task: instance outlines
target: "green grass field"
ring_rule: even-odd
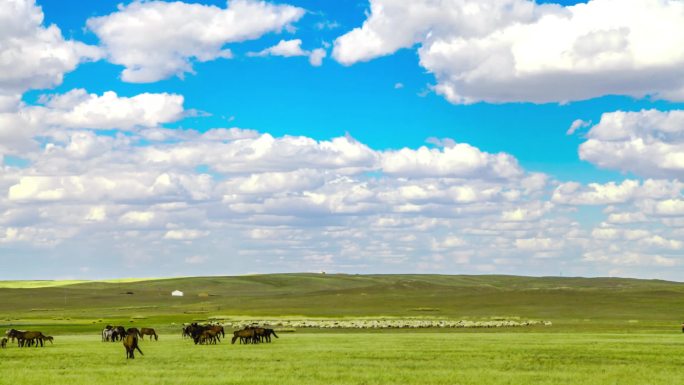
[[[682,341],[679,335],[644,334],[634,335],[623,334],[493,333],[449,333],[383,332],[379,333],[285,333],[271,344],[249,345],[232,345],[225,341],[215,346],[197,346],[177,335],[162,335],[159,342],[142,342],[141,348],[145,354],[127,362],[121,343],[103,343],[95,336],[65,336],[55,340],[55,345],[42,348],[11,348],[0,351],[1,384],[120,384],[130,382],[139,384],[460,384],[684,384]]]
[[[0,282],[0,326],[43,331],[56,337],[55,345],[42,348],[19,348],[13,345],[0,350],[0,384],[122,384],[125,378],[135,378],[135,384],[581,384],[684,384],[684,336],[679,328],[684,316],[684,283],[633,279],[488,276],[282,274],[236,277],[204,277],[106,282],[47,282],[43,285]],[[196,346],[180,337],[181,324],[195,320],[314,319],[362,319],[434,319],[457,320],[530,319],[553,321],[553,326],[489,329],[350,330],[298,329],[282,334],[274,343],[251,346],[230,345],[229,340],[215,346]],[[142,342],[144,356],[126,361],[122,343],[102,343],[98,334],[107,323],[141,327],[152,326],[163,332],[159,342]],[[182,298],[172,298],[169,293],[178,288],[186,293]]]

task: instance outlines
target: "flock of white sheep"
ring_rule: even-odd
[[[370,320],[364,319],[350,320],[255,320],[223,321],[222,323],[225,327],[242,328],[253,324],[266,325],[282,328],[315,328],[346,329],[380,329],[403,328],[495,328],[516,327],[539,326],[550,326],[553,324],[549,321],[531,320],[493,320],[489,321],[451,320],[428,320],[406,319]]]

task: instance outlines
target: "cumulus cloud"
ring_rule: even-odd
[[[594,183],[589,183],[586,186],[576,182],[571,182],[561,183],[554,191],[552,197],[553,202],[562,204],[583,205],[598,205],[626,203],[638,199],[660,199],[680,196],[684,184],[678,181],[662,180],[654,180],[650,179],[643,181],[627,179],[620,183],[610,182],[604,184]]]
[[[225,250],[232,250],[231,257],[211,258],[211,268],[234,272],[234,258],[249,262],[250,270],[306,270],[313,263],[326,265],[326,270],[357,271],[374,265],[404,271],[429,266],[453,271],[519,273],[520,266],[544,266],[536,273],[547,274],[567,263],[576,274],[603,274],[617,266],[624,269],[656,269],[664,263],[677,267],[684,242],[682,185],[678,180],[650,179],[598,184],[560,183],[543,174],[527,172],[510,153],[490,153],[450,138],[429,139],[429,148],[375,149],[347,135],[322,141],[303,136],[281,136],[233,127],[201,131],[163,126],[185,115],[182,96],[167,94],[147,94],[125,97],[110,93],[98,95],[76,90],[60,95],[43,96],[37,105],[25,106],[12,115],[20,122],[31,122],[33,128],[25,133],[35,143],[22,154],[27,163],[20,167],[0,164],[0,246],[28,251],[40,246],[42,255],[65,256],[70,249],[93,250],[99,262],[118,261],[125,266],[158,266],[161,258],[195,270],[210,265],[204,256],[225,255]],[[593,227],[574,218],[577,205],[607,205]],[[628,259],[620,258],[625,249],[635,254]]]
[[[646,177],[659,177],[682,178],[684,174],[684,111],[680,110],[665,111],[653,110],[643,110],[636,112],[617,111],[603,114],[599,123],[591,128],[587,135],[587,139],[580,147],[579,152],[580,158],[595,164],[600,167],[629,172]]]
[[[79,90],[68,94],[43,97],[41,105],[24,107],[38,127],[54,127],[25,155],[28,163],[25,167],[4,167],[0,179],[0,244],[49,247],[57,253],[70,247],[101,249],[103,244],[112,244],[104,253],[134,266],[153,260],[160,250],[169,255],[213,255],[223,249],[233,250],[242,258],[263,258],[265,266],[288,270],[304,269],[313,261],[321,261],[341,269],[380,263],[414,269],[424,252],[440,256],[442,266],[489,263],[500,248],[514,251],[510,258],[527,258],[530,246],[515,239],[559,239],[564,234],[556,229],[573,227],[543,219],[555,206],[542,201],[549,180],[543,175],[526,173],[509,154],[494,154],[448,139],[440,140],[436,149],[376,150],[348,136],[322,140],[291,136],[275,137],[269,134],[235,128],[221,128],[203,132],[155,127],[182,115],[182,101],[169,95],[156,99],[170,114],[157,113],[152,105],[144,108],[153,118],[127,106],[143,102],[112,95],[112,103],[122,103],[122,115],[109,116],[100,100],[108,95],[91,95]],[[120,125],[119,129],[103,131],[74,117],[74,111],[92,111],[103,128]],[[228,266],[228,261],[212,258],[212,264]],[[126,250],[137,250],[134,257]],[[193,265],[194,258],[183,265]]]
[[[322,61],[327,54],[326,50],[321,48],[315,49],[311,51],[304,50],[300,47],[302,43],[301,39],[295,39],[291,40],[281,40],[275,45],[258,52],[252,52],[247,54],[250,56],[272,56],[291,57],[304,56],[308,57],[311,65],[316,66],[322,65]]]
[[[612,94],[642,97],[650,95],[669,100],[684,100],[684,30],[684,4],[674,0],[659,1],[637,0],[626,3],[618,0],[595,0],[566,7],[553,4],[540,4],[527,0],[453,0],[400,2],[388,0],[371,0],[368,16],[363,25],[339,37],[335,42],[332,56],[339,62],[348,65],[393,53],[399,49],[418,45],[420,64],[436,77],[435,91],[454,103],[495,102],[563,102],[586,99]]]
[[[25,113],[32,115],[30,119],[38,121],[51,126],[58,126],[76,129],[80,128],[115,130],[129,130],[139,127],[155,127],[161,124],[176,121],[183,117],[183,96],[175,94],[160,93],[156,94],[148,93],[139,94],[132,97],[121,97],[112,91],[105,92],[100,96],[93,94],[88,94],[84,89],[75,89],[65,94],[44,96],[41,100],[44,106],[29,107],[25,109]]]
[[[232,54],[226,44],[256,39],[269,32],[278,32],[300,19],[304,13],[303,9],[287,5],[277,5],[255,0],[234,0],[227,3],[226,8],[179,2],[139,1],[120,6],[117,12],[105,16],[92,18],[87,21],[87,27],[98,36],[109,60],[113,63],[123,65],[122,81],[142,83],[157,81],[174,75],[181,76],[185,73],[193,73],[192,60],[203,62],[221,58],[231,58]]]
[[[493,154],[485,153],[474,147],[464,143],[447,143],[443,149],[430,149],[426,147],[421,147],[416,150],[406,148],[396,151],[386,151],[381,158],[383,172],[397,176],[414,177],[436,176],[449,177],[464,177],[478,175],[484,175],[497,178],[512,178],[521,176],[522,172],[515,158],[505,153]]]
[[[24,91],[31,89],[48,88],[61,84],[64,74],[73,70],[80,62],[100,59],[101,53],[98,48],[74,41],[64,39],[59,28],[55,25],[43,26],[44,16],[40,7],[36,5],[34,0],[1,0],[0,5],[0,66],[0,112],[15,110]]]
[[[38,105],[20,105],[16,111],[8,112],[0,112],[0,153],[23,154],[37,146],[37,137],[50,138],[71,143],[70,151],[75,154],[79,151],[100,151],[112,138],[100,137],[84,132],[74,133],[74,129],[83,129],[129,131],[145,128],[155,128],[162,124],[179,120],[184,116],[183,99],[181,95],[162,93],[156,94],[146,93],[128,97],[122,97],[110,90],[101,95],[89,94],[84,89],[74,89],[64,94],[44,95],[39,98]]]

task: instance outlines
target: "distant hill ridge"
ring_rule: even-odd
[[[516,317],[546,319],[596,319],[634,321],[645,320],[662,320],[670,323],[684,317],[684,282],[622,278],[532,277],[500,275],[432,275],[406,274],[368,275],[293,273],[278,274],[116,280],[112,281],[56,281],[42,287],[33,281],[0,281],[0,314],[19,317],[38,316],[45,317],[56,311],[74,316],[113,317],[147,317],[163,315],[199,319],[219,314],[256,316],[357,317],[373,316],[450,318],[485,317]],[[184,297],[170,297],[173,290],[183,290]]]

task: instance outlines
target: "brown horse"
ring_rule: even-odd
[[[157,340],[158,342],[158,336],[153,328],[141,328],[139,332],[140,334],[140,338],[143,339],[145,335],[149,335],[150,337],[150,339],[151,341],[153,336],[156,342]]]
[[[223,326],[219,325],[209,325],[205,328],[207,328],[207,330],[211,330],[218,334],[219,332],[223,338],[224,336],[225,338],[225,334]]]
[[[240,339],[240,343],[247,343],[254,342],[256,338],[256,334],[254,329],[249,328],[233,332],[233,337],[231,341],[231,345],[232,343],[233,345],[238,338]]]
[[[134,327],[126,330],[126,335],[132,334],[137,336],[138,337],[142,337],[142,336],[139,329]]]
[[[144,355],[142,351],[138,348],[138,339],[137,335],[131,333],[127,335],[123,340],[123,344],[125,348],[126,352],[127,359],[134,359],[134,353],[137,348],[139,354]]]
[[[219,333],[213,330],[208,329],[203,331],[200,333],[195,335],[194,340],[195,344],[215,344],[220,341]]]
[[[5,334],[12,339],[16,338],[18,342],[18,347],[30,346],[35,343],[36,348],[39,343],[42,348],[44,346],[43,341],[44,335],[39,331],[20,331],[13,329],[11,329]]]

